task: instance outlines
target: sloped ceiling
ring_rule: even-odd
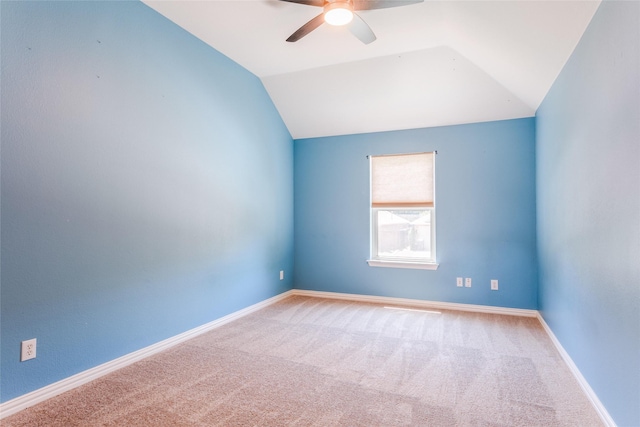
[[[601,1],[522,1],[430,1],[403,7],[359,12],[378,38],[372,44],[364,45],[346,29],[325,24],[296,43],[285,42],[286,38],[299,27],[321,12],[319,8],[272,0],[176,0],[143,0],[146,4],[252,72],[260,78],[294,139],[427,127],[527,117],[533,115],[571,54],[598,7]]]

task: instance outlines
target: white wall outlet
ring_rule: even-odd
[[[491,283],[491,290],[498,290],[498,280],[492,279],[490,283]]]
[[[21,342],[21,361],[24,361],[36,358],[36,338],[27,340]]]
[[[472,279],[470,278],[466,278],[465,281],[465,287],[471,287],[472,285]]]
[[[459,287],[463,287],[463,278],[461,277],[457,277],[456,282],[456,286]]]
[[[280,280],[283,280],[284,278],[284,270],[281,270],[280,273]]]

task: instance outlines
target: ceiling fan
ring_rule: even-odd
[[[323,12],[309,21],[293,33],[286,41],[289,42],[296,42],[317,28],[324,23],[337,26],[347,25],[352,34],[365,44],[368,44],[376,40],[376,36],[366,22],[355,11],[370,10],[404,6],[422,2],[424,0],[280,0],[282,1],[323,8]]]

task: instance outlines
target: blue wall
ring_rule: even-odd
[[[293,270],[293,142],[259,79],[140,2],[2,2],[1,140],[2,144],[1,265],[1,398],[2,402],[198,326],[292,288],[290,273],[280,282],[279,270]],[[38,338],[37,359],[19,363],[20,340]]]
[[[295,253],[294,282],[295,288],[532,309],[537,309],[537,282],[535,224],[535,124],[532,118],[507,121],[413,130],[298,140],[294,142],[295,210]],[[429,151],[438,150],[436,158],[437,259],[440,265],[437,271],[369,267],[365,262],[369,256],[369,165],[366,155]],[[472,288],[456,288],[456,277],[472,277]],[[499,279],[500,291],[490,291],[490,279]]]
[[[540,308],[544,318],[614,419],[619,426],[640,426],[640,28],[640,1],[621,2],[603,1],[577,47],[537,113],[537,206],[540,271]]]

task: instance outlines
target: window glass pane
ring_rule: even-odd
[[[378,258],[393,259],[401,258],[405,259],[426,260],[431,259],[431,210],[414,209],[410,210],[376,210]]]

